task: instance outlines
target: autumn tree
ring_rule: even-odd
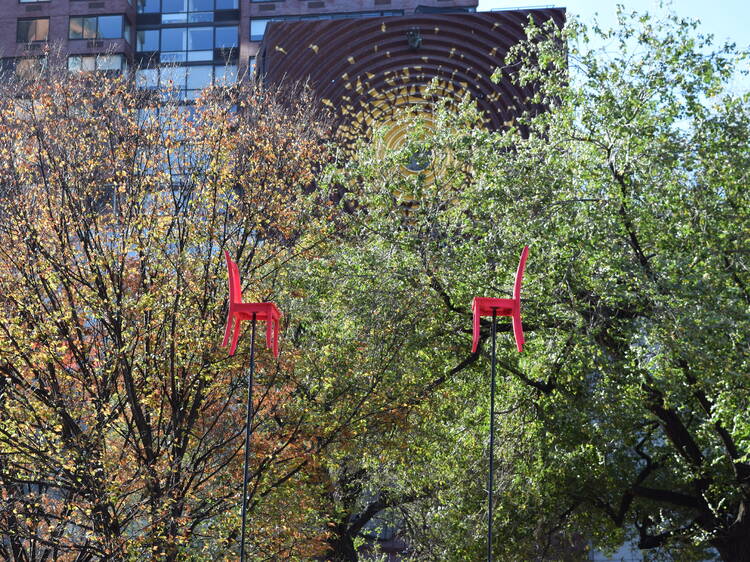
[[[323,293],[348,310],[342,330],[352,345],[370,346],[371,360],[382,365],[383,373],[355,366],[356,382],[383,380],[393,397],[391,414],[401,416],[392,433],[370,433],[355,454],[340,457],[348,475],[360,475],[358,497],[342,521],[354,521],[382,498],[381,508],[398,509],[401,527],[417,559],[458,560],[481,558],[486,535],[487,397],[489,367],[485,349],[470,355],[470,300],[475,295],[508,296],[521,247],[532,245],[523,297],[527,344],[522,355],[516,352],[502,322],[498,357],[500,373],[494,550],[499,559],[572,558],[590,546],[607,549],[632,539],[650,558],[702,559],[716,553],[724,560],[748,560],[750,480],[748,352],[750,328],[747,255],[750,209],[746,186],[750,141],[750,102],[729,87],[742,55],[729,46],[714,48],[691,21],[621,15],[619,27],[611,32],[593,31],[611,50],[590,48],[586,29],[574,23],[550,40],[551,30],[529,30],[529,41],[514,49],[507,67],[519,83],[535,82],[545,114],[524,117],[506,131],[487,132],[471,103],[436,105],[429,126],[417,116],[407,115],[409,135],[398,151],[383,146],[387,131],[378,131],[332,176],[332,185],[346,186],[356,213],[334,260],[312,260],[308,266],[338,280]],[[404,167],[416,153],[429,155],[429,165],[419,174]],[[374,359],[396,341],[398,357]]]
[[[325,128],[309,109],[313,105],[302,90],[285,97],[251,84],[216,86],[191,105],[179,104],[176,90],[142,91],[125,76],[68,72],[51,67],[21,81],[5,80],[0,101],[0,485],[0,553],[5,560],[232,559],[237,556],[244,425],[244,352],[230,360],[219,346],[226,310],[226,280],[222,252],[226,248],[239,263],[246,299],[276,299],[285,262],[311,255],[316,237],[299,237],[302,225],[324,238],[328,228],[314,226],[325,217],[310,206],[309,185],[325,157]],[[294,383],[286,377],[290,370],[260,350],[250,498],[250,551],[255,560],[315,554],[324,534],[299,491],[300,467],[308,464],[311,451],[298,419],[286,413]]]

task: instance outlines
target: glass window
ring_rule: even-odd
[[[159,30],[139,30],[137,33],[136,51],[159,51]]]
[[[188,28],[188,48],[187,61],[208,61],[213,60],[213,28],[209,27],[201,27],[199,28]]]
[[[262,40],[267,24],[273,20],[267,19],[252,19],[250,23],[250,40],[255,41]]]
[[[32,57],[30,58],[20,58],[15,61],[15,72],[18,77],[29,79],[38,74],[45,68],[47,61],[47,57]]]
[[[162,0],[162,7],[161,11],[165,13],[182,13],[187,12],[187,0]]]
[[[187,13],[181,12],[183,13],[163,13],[161,18],[162,24],[185,23],[187,22]]]
[[[86,39],[93,39],[97,37],[97,21],[96,17],[89,17],[85,18],[82,18],[82,37]]]
[[[238,45],[238,26],[227,26],[225,27],[215,27],[215,38],[214,47],[227,49],[230,48],[236,48]]]
[[[145,89],[153,89],[158,86],[159,74],[158,69],[154,68],[145,68],[136,70],[135,77],[137,87]]]
[[[213,10],[208,12],[191,12],[189,15],[189,22],[196,22],[205,23],[213,21]]]
[[[189,0],[189,11],[193,12],[208,11],[212,11],[214,8],[214,0]]]
[[[185,51],[187,46],[187,28],[170,28],[161,30],[161,51]]]
[[[215,7],[216,10],[221,10],[238,9],[238,0],[216,0]]]
[[[193,28],[188,28],[188,50],[193,51],[209,50],[213,49],[213,28],[209,27],[197,27]]]
[[[238,67],[235,65],[223,65],[219,66],[215,66],[214,71],[215,78],[214,81],[215,84],[224,86],[233,84],[237,82],[238,74]]]
[[[138,0],[137,5],[137,13],[156,13],[160,12],[161,8],[160,4],[160,0]]]
[[[97,37],[108,39],[120,38],[123,36],[122,29],[122,16],[99,16],[98,20]]]
[[[71,17],[69,21],[69,39],[83,39],[83,18],[77,17]]]
[[[69,21],[69,39],[115,39],[124,37],[123,20],[123,15],[111,15],[113,16],[75,17],[71,17]],[[125,26],[125,29],[129,30],[129,26]]]
[[[96,66],[97,70],[120,70],[122,67],[122,55],[100,55],[96,57]]]
[[[194,66],[188,67],[187,80],[187,90],[201,90],[210,86],[212,82],[213,74],[213,66]]]
[[[184,88],[186,79],[187,67],[167,67],[161,69],[160,78],[160,86],[170,88],[170,87],[177,88]]]
[[[254,74],[256,65],[256,57],[254,56],[250,56],[248,60],[248,74],[252,76]]]
[[[120,53],[115,55],[74,56],[68,57],[68,69],[72,71],[93,71],[97,70],[108,71],[118,71],[123,69],[123,57]]]
[[[39,18],[40,19],[17,20],[17,42],[21,43],[39,41],[46,41],[48,37],[49,23],[49,18]]]

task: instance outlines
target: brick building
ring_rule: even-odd
[[[478,0],[106,0],[2,0],[0,19],[0,57],[4,68],[23,72],[44,63],[48,51],[63,52],[70,70],[97,70],[120,71],[136,67],[136,78],[143,87],[155,87],[169,79],[179,86],[184,99],[194,98],[199,90],[217,80],[235,80],[239,73],[248,68],[252,69],[267,24],[272,21],[379,17],[422,13],[474,11]],[[170,69],[163,71],[159,66],[169,63]]]

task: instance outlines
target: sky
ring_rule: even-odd
[[[701,21],[698,30],[704,34],[713,34],[716,45],[727,41],[736,43],[738,49],[750,50],[750,0],[671,0],[671,10],[679,16]],[[596,17],[604,29],[615,26],[616,21],[616,4],[623,4],[628,11],[648,12],[653,15],[665,14],[665,10],[659,7],[659,0],[547,0],[528,1],[520,0],[479,0],[478,11],[485,11],[496,9],[534,7],[566,7],[568,14],[576,14],[584,23],[591,23]],[[732,81],[731,89],[738,93],[750,92],[750,77],[739,76]]]
[[[673,10],[677,15],[700,20],[702,24],[700,28],[703,32],[713,34],[718,42],[728,40],[735,42],[739,48],[750,48],[750,0],[673,0],[671,4]],[[615,22],[615,10],[617,3],[622,3],[628,11],[647,11],[654,14],[663,13],[659,6],[658,0],[622,0],[618,2],[602,0],[567,0],[527,2],[520,0],[479,0],[478,12],[494,9],[520,7],[566,7],[569,13],[576,14],[588,23],[598,14],[599,20],[607,27]]]

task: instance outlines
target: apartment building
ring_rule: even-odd
[[[408,15],[416,13],[473,12],[478,0],[122,0],[0,0],[0,60],[3,69],[23,73],[45,63],[49,52],[63,53],[70,71],[133,71],[138,82],[143,88],[152,88],[168,81],[177,86],[184,100],[195,98],[201,89],[217,81],[233,81],[245,70],[252,71],[267,24],[274,21],[314,20]]]

